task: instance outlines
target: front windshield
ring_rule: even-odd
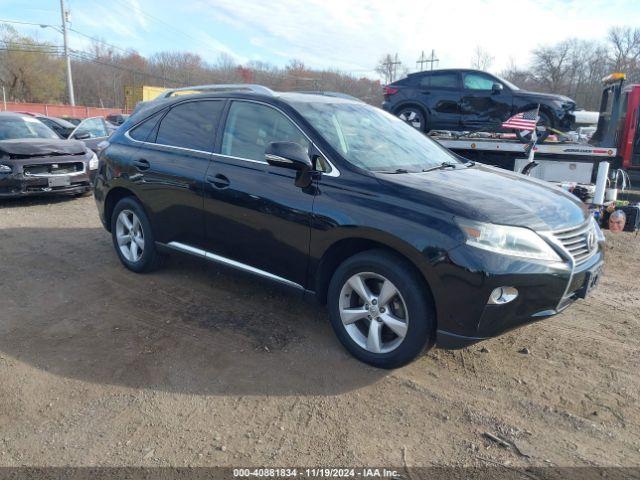
[[[349,162],[364,169],[381,172],[394,172],[400,170],[411,172],[418,172],[447,163],[460,163],[452,154],[396,117],[381,110],[362,103],[342,102],[290,102],[321,135],[325,140]]]
[[[25,117],[6,117],[0,119],[0,140],[35,138],[48,139],[59,139],[59,136],[48,127],[35,118]]]

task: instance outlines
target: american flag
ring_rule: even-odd
[[[519,130],[534,130],[538,120],[538,107],[536,109],[524,112],[519,113],[511,117],[501,124],[503,128],[509,128]]]

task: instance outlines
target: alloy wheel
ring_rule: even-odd
[[[131,210],[125,209],[120,212],[116,221],[116,236],[118,245],[121,253],[127,261],[134,263],[138,262],[142,257],[144,250],[144,234],[141,223],[137,215]]]
[[[397,116],[402,120],[418,130],[422,130],[422,120],[420,115],[417,111],[413,110],[404,110]]]
[[[383,276],[372,272],[361,272],[350,277],[341,289],[339,311],[341,320],[346,331],[352,340],[362,348],[370,352],[379,354],[388,353],[396,349],[406,337],[409,321],[407,306],[400,292],[392,282]]]

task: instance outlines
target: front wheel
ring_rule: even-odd
[[[410,362],[427,346],[431,344],[434,337],[435,314],[430,295],[426,292],[423,280],[405,259],[383,250],[372,250],[355,255],[348,259],[337,269],[330,282],[328,294],[330,320],[337,337],[348,351],[361,361],[380,368],[397,368]]]

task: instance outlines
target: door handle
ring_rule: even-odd
[[[150,164],[148,160],[147,160],[143,158],[133,161],[133,165],[140,171],[148,170],[150,168]]]
[[[213,176],[209,175],[206,176],[206,181],[211,184],[215,187],[221,189],[227,188],[230,184],[229,179],[225,176],[221,174],[217,174]]]

